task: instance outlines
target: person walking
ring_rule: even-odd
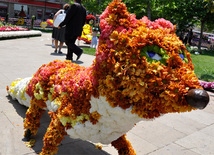
[[[53,36],[52,36],[54,39],[55,45],[55,49],[54,53],[57,53],[58,43],[59,42],[60,42],[59,44],[59,48],[58,53],[61,54],[62,54],[61,49],[62,48],[65,41],[65,27],[63,27],[60,29],[56,28],[58,27],[53,27]],[[69,4],[65,4],[63,7],[63,9],[60,9],[54,16],[53,20],[55,20],[58,15],[64,12],[66,14],[70,6]]]
[[[73,54],[74,52],[77,56],[77,59],[75,60],[79,60],[80,56],[82,55],[83,51],[82,49],[75,45],[75,40],[76,42],[77,37],[81,36],[84,24],[85,24],[86,18],[86,11],[85,7],[81,4],[81,0],[74,0],[74,4],[71,5],[67,12],[66,16],[64,20],[58,27],[60,29],[64,26],[66,26],[65,31],[65,42],[67,46],[67,51],[66,60],[73,60]]]
[[[96,49],[98,41],[98,36],[97,38],[98,32],[98,28],[94,27],[92,30],[92,38],[90,47],[93,48],[95,48]]]
[[[193,32],[193,30],[191,28],[188,34],[188,41],[189,45],[192,45]]]
[[[55,30],[54,27],[53,27],[53,30],[52,30],[52,48],[55,48],[55,39],[54,39],[54,32]],[[54,17],[54,13],[52,13],[50,14],[50,19],[52,19],[53,20]],[[53,25],[52,25],[53,26]]]

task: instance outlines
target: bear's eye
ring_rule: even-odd
[[[180,53],[179,52],[179,56],[183,59],[181,60],[184,60],[184,55]]]
[[[159,61],[163,64],[166,65],[166,60],[167,60],[171,57],[166,53],[168,52],[164,49],[156,45],[151,45],[153,46],[146,45],[148,46],[143,47],[140,52],[142,58],[144,55],[147,59],[147,61],[151,63],[151,62],[155,62]],[[188,63],[188,60],[186,56],[185,51],[181,50],[180,49],[179,54],[180,58],[184,61],[182,62]]]
[[[188,63],[188,61],[187,57],[185,53],[185,51],[179,51],[179,54],[180,58],[184,61],[182,62]]]
[[[169,57],[166,50],[163,49],[156,45],[151,45],[153,46],[146,45],[148,46],[143,47],[140,52],[141,53],[141,57],[145,56],[147,59],[147,61],[151,63],[151,62],[155,62],[159,61],[163,64],[166,65],[166,63],[165,63],[168,58],[169,60]]]
[[[154,52],[149,51],[148,53],[147,51],[147,55],[151,58],[159,61],[159,60],[163,59],[161,58],[163,57],[159,56],[160,55]]]

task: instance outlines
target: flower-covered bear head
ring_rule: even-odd
[[[144,118],[152,118],[160,116],[162,114],[173,112],[183,112],[190,111],[195,108],[204,108],[209,101],[209,98],[205,91],[200,86],[199,82],[194,72],[194,67],[191,60],[190,55],[182,42],[175,34],[175,26],[169,21],[162,18],[152,22],[145,17],[139,20],[136,19],[135,15],[129,13],[125,5],[119,0],[114,0],[106,9],[100,17],[100,21],[101,35],[99,39],[99,45],[96,52],[96,58],[93,64],[94,70],[93,74],[96,80],[94,84],[98,86],[99,92],[101,96],[105,96],[112,107],[118,106],[124,109],[132,107],[132,112]],[[198,98],[201,98],[200,103],[196,103],[195,101],[199,102]],[[201,101],[205,102],[201,105]]]

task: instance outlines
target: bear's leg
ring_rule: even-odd
[[[42,114],[46,111],[42,109],[41,106],[43,101],[39,101],[35,99],[32,99],[31,101],[31,105],[28,110],[27,110],[25,119],[24,123],[24,127],[25,131],[24,136],[28,141],[30,140],[30,136],[32,135],[36,135],[37,132],[39,127],[40,127],[40,119],[42,115]]]
[[[57,117],[56,113],[52,112],[49,112],[49,113],[51,116],[52,120],[43,139],[43,144],[42,153],[41,151],[40,155],[52,155],[57,154],[58,148],[57,146],[61,143],[62,139],[64,139],[64,135],[67,135],[67,132],[65,131],[65,127],[62,125],[60,121]]]
[[[131,144],[126,138],[126,135],[124,135],[120,137],[119,138],[111,143],[113,147],[114,146],[118,151],[118,154],[121,155],[136,155],[136,153]]]

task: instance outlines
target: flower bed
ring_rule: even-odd
[[[0,28],[0,32],[5,31],[28,31],[28,29],[27,28],[13,27],[8,26],[10,27],[3,26],[1,27]]]
[[[27,37],[40,36],[43,34],[39,31],[33,31],[26,28],[17,27],[17,26],[9,24],[5,24],[5,26],[1,21],[0,23],[0,40],[9,39],[20,38]]]
[[[40,31],[33,30],[29,31],[12,31],[6,32],[8,31],[0,32],[0,40],[11,39],[19,38],[30,37],[41,36],[42,34],[42,32]]]
[[[14,25],[8,23],[4,24],[2,18],[0,21],[0,40],[9,39],[20,38],[27,37],[40,36],[43,34],[39,31],[37,31],[33,30],[33,31],[26,28],[16,27],[18,26]]]
[[[207,90],[214,91],[214,82],[211,82],[201,81],[200,84],[203,88]]]
[[[9,23],[3,23],[4,20],[0,19],[0,32],[9,31],[28,31],[28,29],[26,28],[17,27],[16,25],[13,25]]]

